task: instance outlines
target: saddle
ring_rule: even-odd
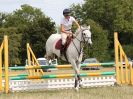
[[[66,51],[70,44],[73,38],[74,37],[67,37],[66,42],[64,45],[64,52],[62,53],[66,53]],[[60,39],[56,42],[55,46],[55,50],[56,49],[61,51],[62,44],[62,40]]]

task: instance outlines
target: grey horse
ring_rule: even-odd
[[[88,27],[81,27],[81,29],[76,31],[75,34],[75,36],[68,47],[66,51],[66,55],[68,60],[66,60],[66,58],[60,54],[60,50],[57,50],[55,47],[56,44],[59,39],[61,39],[61,35],[59,34],[52,34],[48,39],[46,42],[46,56],[48,60],[52,59],[54,56],[55,55],[61,58],[62,60],[70,62],[75,72],[75,86],[74,86],[76,89],[77,91],[79,88],[81,83],[80,72],[80,64],[82,60],[83,55],[82,50],[83,52],[83,47],[86,43],[91,45],[92,44],[91,35],[90,26],[86,26]]]

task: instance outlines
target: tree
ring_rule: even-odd
[[[111,54],[110,56],[108,48],[109,44],[109,41],[107,37],[108,37],[108,34],[106,30],[103,30],[101,26],[92,20],[88,19],[87,21],[86,19],[86,24],[91,26],[92,37],[92,41],[93,43],[92,47],[86,48],[85,53],[86,57],[85,58],[91,57],[89,58],[94,57],[96,57],[99,61],[103,62],[101,61],[106,61],[110,60]]]
[[[18,34],[22,34],[21,35],[22,40],[20,41],[21,47],[20,49],[21,51],[19,55],[20,57],[21,55],[21,63],[24,63],[25,59],[27,58],[26,43],[30,43],[30,46],[31,44],[33,50],[37,56],[38,57],[43,57],[45,53],[45,43],[47,39],[51,34],[56,32],[55,27],[55,23],[51,21],[51,19],[44,14],[40,9],[36,8],[33,7],[26,4],[24,5],[22,5],[20,9],[16,10],[12,13],[6,17],[4,24],[3,22],[3,27],[5,28],[12,27],[16,28],[18,32]]]
[[[85,20],[89,18],[90,18],[97,22],[105,29],[109,30],[111,32],[117,31],[119,32],[124,31],[128,31],[133,30],[132,24],[133,14],[132,12],[133,8],[133,1],[131,0],[109,0],[111,1],[105,0],[85,0],[85,4],[82,5],[82,10],[84,11],[84,15],[86,15],[84,19]]]
[[[109,45],[108,34],[106,30],[103,30],[102,26],[101,26],[93,20],[88,18],[89,19],[83,19],[85,18],[84,13],[83,11],[82,13],[82,7],[79,5],[73,5],[71,9],[73,10],[73,14],[77,19],[81,25],[90,25],[91,27],[92,34],[92,38],[93,46],[91,47],[89,47],[89,50],[86,46],[85,51],[85,55],[87,55],[83,58],[94,57],[95,57],[100,61],[106,61],[110,59],[111,55],[109,55],[109,53],[108,49]]]
[[[120,40],[124,45],[127,44],[130,46],[133,44],[133,39],[132,41],[133,33],[133,1],[131,0],[85,0],[85,3],[81,5],[73,5],[72,8],[73,12],[74,10],[74,15],[80,19],[80,23],[82,24],[86,24],[87,22],[86,20],[90,19],[94,21],[101,26],[102,29],[108,31],[107,34],[108,32],[109,46],[109,50],[114,50],[113,37],[114,31],[115,31],[119,32]],[[129,52],[128,50],[127,52]]]
[[[5,13],[0,12],[0,27],[2,27],[5,20],[8,15],[9,14]]]
[[[21,34],[19,34],[16,28],[11,27],[9,28],[0,28],[0,42],[4,41],[3,40],[4,35],[8,35],[9,43],[9,62],[10,66],[17,64],[20,64],[21,63],[19,57],[20,59],[19,52],[20,54],[20,49],[21,45],[20,42],[22,38],[21,39]]]
[[[23,41],[23,42],[22,46],[26,45],[27,42],[29,42],[32,47],[33,48],[35,53],[36,53],[37,57],[44,57],[45,51],[45,43],[48,38],[52,33],[56,33],[55,30],[54,25],[55,24],[50,22],[50,18],[41,17],[39,18],[34,21],[33,22],[33,23],[24,30]],[[28,32],[28,36],[27,34]]]

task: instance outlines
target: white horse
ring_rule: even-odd
[[[82,54],[83,48],[83,47],[85,44],[86,43],[90,44],[90,45],[92,44],[91,37],[90,26],[86,27],[81,27],[81,29],[76,31],[75,35],[76,33],[76,35],[71,42],[66,51],[66,55],[68,60],[68,62],[70,62],[75,72],[75,86],[74,86],[78,91],[78,89],[80,85],[81,80],[80,77],[80,64],[82,60],[83,52]],[[54,56],[54,54],[61,58],[62,60],[67,61],[65,57],[60,54],[60,50],[55,49],[55,46],[58,40],[61,39],[61,35],[59,34],[52,34],[48,39],[46,42],[46,56],[48,60],[53,58]]]

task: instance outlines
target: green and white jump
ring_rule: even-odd
[[[8,68],[8,57],[5,57],[4,61],[5,71],[5,80],[2,80],[2,75],[0,77],[0,92],[2,89],[6,89],[4,90],[7,94],[9,91],[28,91],[43,90],[56,89],[60,89],[73,88],[74,86],[74,74],[56,74],[46,75],[42,70],[42,69],[57,68],[72,68],[72,66],[70,65],[66,65],[48,66],[39,66],[39,64],[34,55],[33,52],[30,47],[28,47],[29,51],[28,54],[28,58],[29,66],[25,67],[10,67]],[[90,87],[109,86],[113,86],[116,84],[114,83],[121,84],[128,84],[133,85],[133,69],[131,65],[132,64],[129,64],[127,57],[122,48],[118,40],[117,34],[116,31],[114,36],[115,50],[115,64],[114,62],[108,63],[90,64],[81,64],[81,67],[96,66],[100,66],[107,67],[114,66],[115,70],[115,71],[108,72],[90,73],[81,73],[80,76],[82,76],[82,87]],[[10,77],[8,73],[9,72],[8,69],[14,70],[26,70],[30,73],[27,75],[19,75],[14,77]],[[6,41],[3,42],[4,46],[1,46],[1,51],[4,47],[6,49],[5,54],[5,56],[8,56],[6,51],[8,51],[7,48],[8,43],[5,43]],[[2,63],[0,63],[0,69],[1,75],[2,73]],[[125,65],[124,67],[122,63],[124,59],[125,61]],[[30,64],[32,59],[32,63],[36,64],[36,66]],[[2,50],[0,54],[2,55]],[[30,54],[33,56],[32,58],[30,55]],[[40,75],[37,74],[39,74],[40,72]],[[3,88],[2,86],[3,84]]]

